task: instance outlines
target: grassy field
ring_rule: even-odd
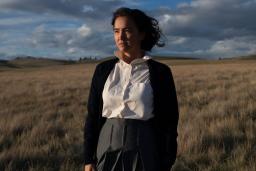
[[[3,68],[0,72],[0,171],[19,171],[23,170],[34,171],[53,171],[57,170],[68,171],[82,170],[83,138],[83,127],[89,87],[92,74],[96,64],[83,63],[85,64],[49,66],[50,67],[14,68]],[[173,171],[251,171],[256,170],[256,123],[256,60],[191,61],[187,60],[161,60],[171,67],[175,79],[180,111],[178,146],[178,156]]]

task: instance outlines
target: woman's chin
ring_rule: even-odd
[[[118,49],[121,51],[126,52],[124,51],[129,51],[130,47],[128,46],[120,45],[122,46],[118,46]]]
[[[129,53],[131,51],[127,48],[119,48],[119,51],[122,53]]]

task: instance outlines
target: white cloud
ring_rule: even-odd
[[[173,36],[172,36],[168,37],[168,38],[171,43],[172,44],[176,44],[177,45],[185,43],[186,40],[187,42],[187,38],[185,37]]]
[[[90,29],[87,25],[83,24],[82,26],[77,29],[77,31],[82,37],[86,37],[90,35],[92,32],[91,31],[91,27]]]
[[[193,19],[193,15],[189,14],[165,14],[161,16],[160,19],[160,23],[163,25],[176,24],[174,23],[183,24],[187,24]]]
[[[183,27],[183,28],[189,25],[193,20],[193,18],[194,16],[190,14],[180,14],[176,13],[178,14],[163,14],[163,15],[159,17],[159,22],[160,26],[165,33],[168,34],[172,34],[173,30],[177,30],[181,27]]]
[[[165,14],[161,16],[160,17],[160,21],[159,22],[161,26],[165,26],[168,25],[168,24],[172,17],[173,16],[169,14]]]
[[[79,49],[75,47],[72,47],[67,50],[67,51],[69,54],[73,54],[77,52],[78,50],[79,52]]]
[[[40,33],[45,31],[45,26],[46,25],[42,24],[38,26],[34,29],[35,34],[36,33]]]
[[[67,45],[72,45],[74,43],[74,39],[71,39],[67,41]]]
[[[253,40],[251,37],[236,37],[238,38],[228,39],[222,40],[215,42],[209,50],[209,53],[213,53],[223,57],[237,56],[242,55],[248,55],[252,54],[256,52],[256,38],[255,36]]]
[[[1,18],[0,23],[0,27],[1,25],[4,26],[12,26],[24,24],[29,24],[34,22],[34,19],[32,18],[16,17],[14,18]]]
[[[88,5],[84,5],[82,11],[82,12],[86,13],[89,12],[93,12],[94,10],[94,8],[93,7]]]
[[[210,9],[215,7],[219,5],[221,5],[220,0],[194,0],[190,3],[191,7],[195,7],[196,8],[198,7],[206,9]]]
[[[180,3],[177,5],[177,8],[186,8],[191,6],[190,3],[184,2]]]

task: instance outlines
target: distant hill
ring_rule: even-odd
[[[17,68],[15,65],[11,64],[8,60],[4,60],[0,59],[0,68],[6,67],[11,68]]]
[[[15,59],[9,60],[0,60],[0,67],[3,68],[19,68],[36,67],[41,67],[57,65],[67,65],[77,63],[76,61],[70,60],[51,59],[49,58],[39,58],[27,56],[28,57],[16,57]]]
[[[244,56],[234,58],[234,59],[238,59],[251,60],[256,60],[256,54],[252,55]]]
[[[93,58],[87,58],[85,57],[78,60],[73,60],[57,59],[47,58],[41,57],[24,56],[20,57],[17,57],[11,60],[1,60],[0,58],[0,69],[17,68],[28,68],[43,67],[47,66],[66,65],[84,63],[92,63],[96,62],[96,63],[107,60],[112,58],[116,58],[113,56],[111,56],[99,59]],[[167,61],[172,60],[170,61],[176,60],[183,61],[192,60],[197,60],[200,58],[184,57],[164,56],[151,56],[156,60],[163,60]]]
[[[158,60],[199,60],[202,58],[188,57],[183,57],[169,56],[152,56],[153,59]],[[114,56],[111,56],[103,58],[99,61],[103,61],[114,58]]]
[[[256,60],[256,54],[251,54],[253,55],[239,56],[228,58],[220,58],[218,59],[225,60]]]
[[[65,65],[75,64],[88,63],[96,63],[107,60],[112,58],[116,58],[113,56],[111,56],[99,59],[93,58],[89,58],[85,57],[78,60],[74,60],[56,59],[41,57],[23,56],[21,57],[17,57],[11,60],[6,60],[0,59],[0,70],[15,68],[19,69],[20,68],[27,68],[44,67],[48,66]],[[195,64],[202,63],[210,63],[215,61],[216,62],[222,62],[226,61],[226,62],[235,60],[256,60],[256,54],[254,55],[242,56],[238,57],[228,58],[219,58],[219,60],[205,60],[208,58],[202,59],[204,58],[185,57],[165,56],[153,56],[152,55],[153,59],[165,62],[169,64],[177,65],[180,64],[186,64],[186,63],[190,64],[195,63]]]
[[[48,58],[43,58],[27,57],[18,57],[13,60],[12,60],[8,62],[18,67],[40,67],[56,65],[65,65],[72,64],[76,63],[76,61],[70,60],[52,59]]]
[[[181,57],[173,56],[152,56],[154,59],[159,60],[199,60],[202,58],[190,57],[185,57],[179,56]]]

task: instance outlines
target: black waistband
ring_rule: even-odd
[[[126,124],[130,125],[133,124],[137,124],[141,125],[145,124],[149,125],[147,124],[153,124],[153,118],[151,118],[147,120],[134,119],[120,118],[108,118],[107,117],[106,122],[111,123],[118,123],[128,125]]]

